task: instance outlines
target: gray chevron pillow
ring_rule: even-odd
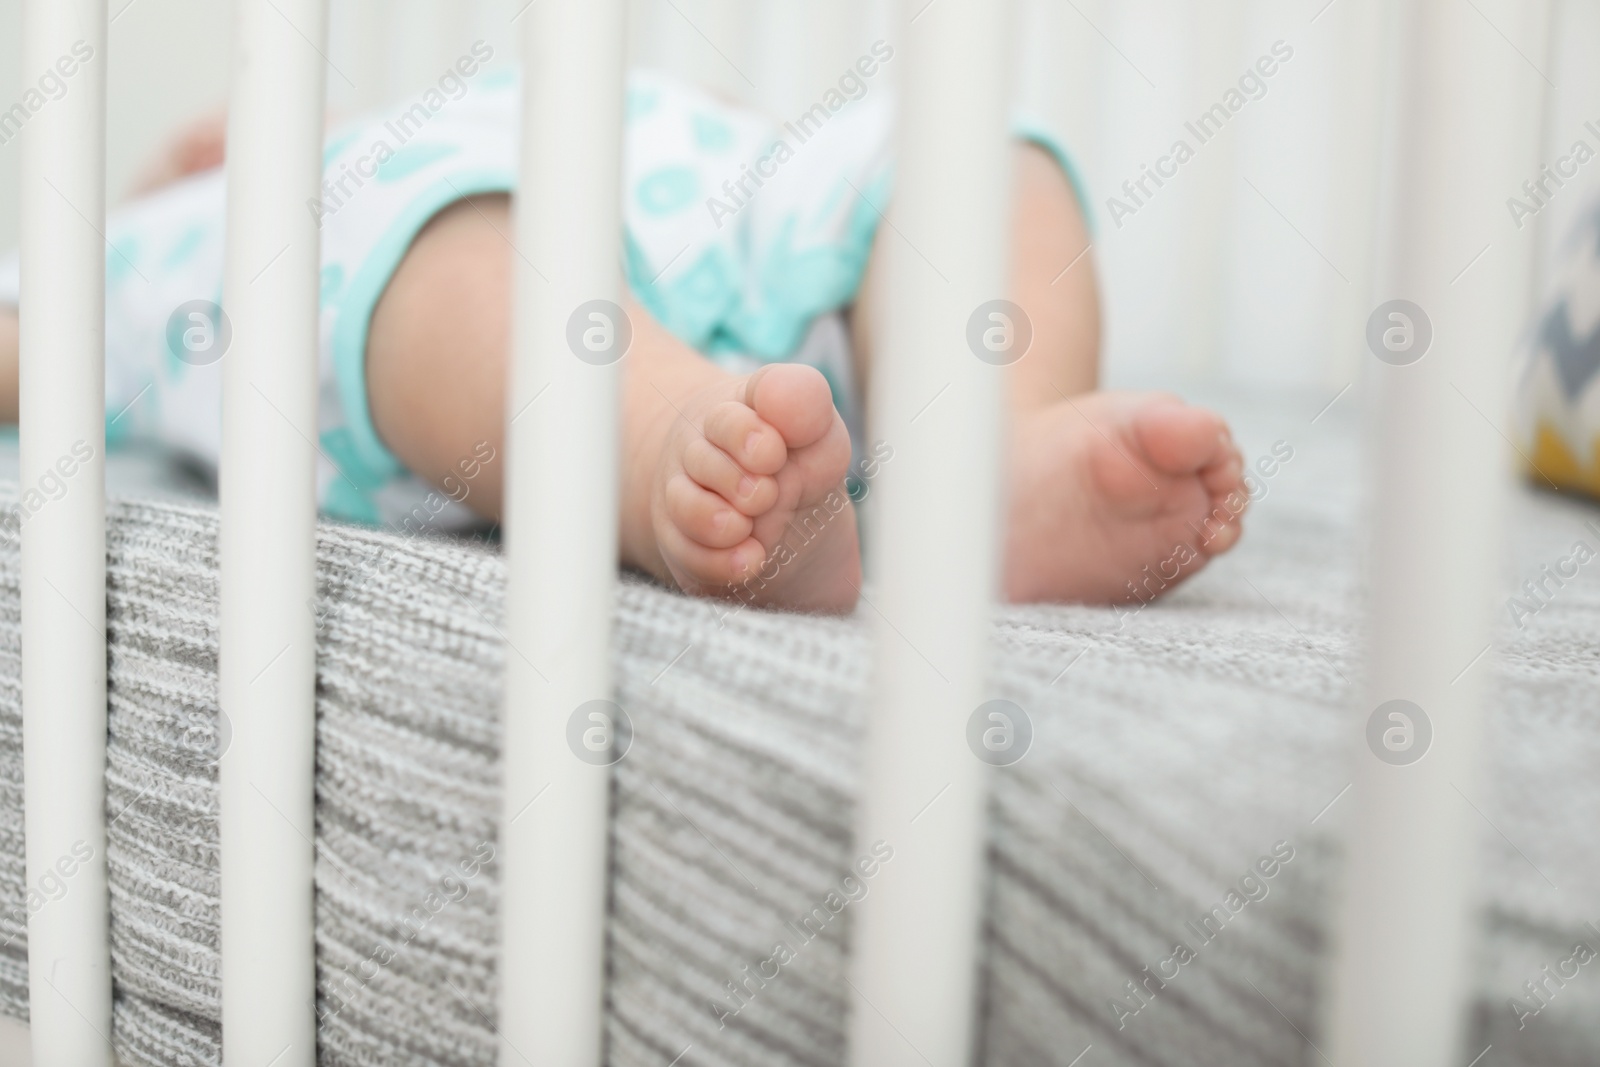
[[[1529,477],[1537,482],[1600,497],[1600,209],[1590,210],[1564,243],[1556,280],[1525,337],[1517,408]]]

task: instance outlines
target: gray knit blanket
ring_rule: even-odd
[[[1312,423],[1324,399],[1305,397],[1231,410],[1252,459],[1283,441],[1294,455],[1266,477],[1243,545],[1175,595],[1137,611],[1041,606],[997,612],[992,693],[1026,708],[1036,733],[1025,759],[993,772],[979,1052],[990,1066],[1321,1064],[1330,912],[1350,771],[1358,746],[1360,500],[1350,401]],[[616,595],[616,697],[634,719],[634,746],[615,769],[606,1062],[622,1067],[840,1064],[850,996],[844,980],[851,909],[839,889],[855,858],[851,830],[874,628],[870,609],[838,621],[747,611],[731,615],[632,580]],[[504,561],[492,546],[325,525],[320,532],[316,903],[321,1064],[489,1064],[494,1063],[497,763]],[[216,513],[208,507],[126,499],[112,505],[109,530],[110,728],[108,770],[116,1048],[126,1063],[164,1067],[219,1063]],[[1588,565],[1548,596],[1505,609],[1495,650],[1472,667],[1497,678],[1489,766],[1464,792],[1482,826],[1481,941],[1463,1064],[1492,1044],[1480,1065],[1589,1065],[1600,1059],[1600,965],[1572,962],[1599,940],[1600,826],[1600,565]],[[0,1012],[27,1017],[17,550],[3,544],[0,561]],[[1600,548],[1600,508],[1524,491],[1513,501],[1505,595],[1583,542]],[[780,941],[792,956],[772,978],[760,978]]]

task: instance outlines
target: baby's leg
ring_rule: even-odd
[[[1099,380],[1100,318],[1090,237],[1073,190],[1055,159],[1039,148],[1027,144],[1016,149],[1014,211],[1011,232],[1012,299],[1026,311],[1035,332],[1027,354],[1008,369],[1011,416],[1010,499],[1003,576],[1004,592],[1011,601],[1148,599],[1170,587],[1236,542],[1247,497],[1242,480],[1242,461],[1221,418],[1166,395],[1092,392]],[[882,241],[898,239],[881,230],[852,329],[866,388],[872,355],[874,291],[881,291]]]
[[[1012,405],[1018,408],[1032,408],[1091,391],[1098,386],[1101,332],[1098,289],[1089,233],[1076,196],[1059,165],[1048,153],[1030,143],[1016,147],[1013,162],[1015,177],[1011,270],[1014,299],[1027,310],[1036,337],[1026,358],[1014,365],[1009,376]],[[851,310],[851,342],[857,356],[858,384],[864,396],[869,389],[881,294],[886,283],[883,244],[893,233],[880,228],[861,291]]]
[[[15,425],[18,420],[19,396],[19,325],[16,310],[0,305],[0,424]]]
[[[847,610],[854,604],[861,575],[854,516],[843,483],[851,453],[848,436],[823,376],[809,367],[776,364],[745,378],[729,375],[667,333],[642,308],[631,306],[634,339],[622,366],[621,561],[689,591],[805,610]],[[367,350],[367,389],[374,423],[386,446],[414,473],[439,485],[484,438],[500,449],[503,440],[512,297],[512,221],[506,196],[460,202],[439,215],[415,241],[374,312]],[[500,517],[502,464],[486,465],[465,502],[490,518]],[[560,404],[562,398],[548,395],[536,404]]]
[[[746,602],[825,611],[848,610],[855,602],[860,573],[854,511],[843,485],[851,445],[824,378],[810,367],[778,365],[744,378],[723,371],[666,332],[641,307],[630,306],[635,338],[623,364],[621,561],[693,593],[736,597]],[[505,378],[510,341],[512,227],[507,196],[492,196],[456,204],[439,215],[415,241],[373,314],[368,344],[367,383],[373,421],[382,440],[410,470],[436,485],[449,485],[458,463],[486,439],[503,454]],[[0,305],[0,423],[16,424],[18,407],[18,322],[15,310]],[[503,464],[485,463],[464,502],[489,519],[500,518]]]

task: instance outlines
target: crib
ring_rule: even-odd
[[[1533,171],[1545,84],[1486,54],[1506,43],[1487,16],[1441,0],[1404,0],[1377,18],[1398,96],[1383,126],[1384,180],[1374,199],[1378,238],[1357,304],[1396,301],[1409,340],[1368,370],[1375,414],[1367,430],[1375,488],[1365,671],[1349,704],[1354,732],[1400,730],[1397,743],[1351,749],[1346,865],[1322,1059],[1331,1064],[1427,1067],[1467,1063],[1460,1037],[1469,957],[1475,815],[1457,799],[1481,760],[1491,606],[1508,461],[1471,398],[1500,395],[1504,357],[1534,280],[1526,248],[1465,255],[1456,229]],[[873,423],[898,428],[931,414],[883,473],[871,529],[877,568],[867,604],[878,636],[853,856],[892,841],[896,855],[851,914],[849,1059],[860,1066],[969,1063],[974,1050],[991,768],[968,748],[969,721],[986,701],[1002,463],[1002,368],[972,357],[967,340],[972,315],[1005,292],[1006,110],[1016,13],[996,0],[907,0],[895,11],[900,107],[891,261]],[[617,262],[626,18],[623,0],[536,0],[516,14],[525,65],[524,146],[518,215],[514,367],[508,394],[505,659],[499,847],[499,1063],[601,1064],[612,761],[574,759],[573,722],[627,738],[626,712],[610,701],[618,457],[618,361],[577,359],[568,339],[574,320],[617,330],[624,285]],[[221,759],[222,1028],[225,1063],[285,1066],[318,1062],[313,875],[316,660],[316,406],[318,227],[304,205],[319,194],[327,81],[328,0],[238,0],[230,107],[227,308],[234,336],[226,367],[220,533],[220,704],[232,737]],[[105,65],[82,63],[66,95],[32,117],[23,131],[22,485],[37,483],[85,441],[93,453],[64,497],[31,517],[21,534],[27,878],[30,886],[71,862],[71,892],[28,919],[29,999],[35,1063],[111,1065],[112,983],[107,872],[106,499],[104,488]],[[104,0],[26,0],[23,68],[50,70],[81,41],[103,56],[109,19]],[[1544,27],[1544,3],[1494,13]],[[944,507],[951,480],[975,487],[962,509]],[[1048,18],[1088,18],[1068,0]]]

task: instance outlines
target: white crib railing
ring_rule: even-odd
[[[625,711],[611,704],[610,637],[617,554],[619,365],[630,339],[620,268],[624,37],[622,0],[542,0],[523,15],[524,91],[520,196],[517,203],[516,316],[513,365],[507,399],[506,547],[509,565],[501,846],[500,1063],[598,1064],[601,1057],[610,769],[631,736]],[[574,718],[579,736],[595,743],[569,745]]]
[[[76,864],[68,893],[29,914],[29,999],[38,1064],[110,1065],[111,1006],[105,803],[106,712],[104,423],[105,129],[106,12],[103,0],[50,0],[25,6],[22,35],[25,69],[56,72],[58,62],[77,66],[70,89],[22,130],[22,253],[20,478],[29,487],[69,473],[57,464],[80,464],[63,495],[31,515],[22,528],[23,683],[26,871],[29,886],[70,873],[57,865]]]
[[[1461,223],[1483,216],[1529,171],[1537,150],[1541,82],[1505,50],[1505,41],[1450,0],[1410,0],[1391,11],[1398,107],[1388,132],[1389,189],[1385,199],[1384,309],[1384,329],[1399,328],[1385,360],[1373,360],[1375,405],[1368,439],[1375,503],[1371,532],[1365,693],[1352,726],[1363,743],[1356,764],[1331,1009],[1333,1062],[1364,1067],[1437,1067],[1465,1063],[1482,1050],[1460,1050],[1460,1020],[1471,986],[1471,904],[1479,817],[1472,806],[1490,672],[1490,614],[1498,580],[1508,452],[1496,426],[1504,418],[1505,358],[1515,342],[1530,271],[1531,241],[1489,251],[1473,266],[1477,235]],[[1541,39],[1549,5],[1531,1],[1501,30]]]
[[[1010,3],[991,0],[948,0],[923,12],[921,3],[901,4],[894,38],[902,71],[895,194],[890,213],[885,317],[872,392],[872,433],[896,450],[878,488],[874,559],[881,564],[868,609],[878,620],[876,684],[870,718],[855,855],[866,855],[880,839],[896,851],[855,919],[851,965],[850,1061],[858,1067],[965,1064],[971,1057],[974,986],[982,904],[988,767],[967,747],[967,720],[986,698],[990,612],[997,585],[999,512],[1003,489],[1001,417],[1005,368],[980,360],[968,342],[969,322],[982,306],[1008,294],[1010,166],[1006,127],[1009,102]],[[961,486],[963,507],[944,506],[953,485]]]
[[[232,741],[221,754],[221,914],[223,1055],[230,1063],[280,1056],[283,1066],[315,1064],[314,846],[315,620],[305,606],[315,599],[315,557],[320,231],[306,204],[320,195],[326,75],[327,0],[241,0],[236,5],[227,151],[228,212],[224,301],[234,334],[223,360],[223,435],[220,474],[220,709],[232,728]]]
[[[966,719],[983,700],[1001,485],[1001,372],[967,350],[968,316],[1006,291],[1008,5],[974,0],[905,0],[892,30],[904,75],[889,276],[872,431],[897,449],[876,496],[877,576],[867,611],[882,620],[858,839],[891,843],[898,857],[860,907],[850,965],[853,1064],[961,1064],[971,1059],[981,903],[986,768],[966,750]],[[1403,103],[1391,133],[1386,288],[1432,311],[1434,356],[1380,369],[1372,445],[1380,452],[1366,718],[1373,703],[1402,696],[1430,709],[1434,757],[1406,771],[1360,755],[1331,1017],[1331,1061],[1345,1065],[1452,1063],[1463,1005],[1471,828],[1449,791],[1471,780],[1484,692],[1482,663],[1496,540],[1457,532],[1493,530],[1502,464],[1492,426],[1495,373],[1526,291],[1526,254],[1507,252],[1462,281],[1449,229],[1470,198],[1492,194],[1531,156],[1529,84],[1481,54],[1483,39],[1442,0],[1403,0],[1391,31]],[[518,14],[526,65],[513,368],[507,398],[507,604],[500,1034],[502,1063],[599,1064],[602,1050],[609,770],[568,744],[573,721],[625,738],[625,712],[592,704],[610,698],[609,632],[616,552],[619,365],[628,329],[618,263],[624,0],[540,0]],[[222,762],[223,1053],[228,1064],[314,1064],[314,622],[303,606],[314,593],[318,233],[304,206],[320,182],[327,0],[238,0],[230,127],[227,303],[234,339],[224,367],[221,705],[234,734]],[[68,457],[84,473],[22,528],[27,877],[34,884],[66,856],[77,862],[71,893],[29,917],[30,1002],[37,1063],[112,1063],[106,871],[103,405],[105,0],[26,0],[24,69],[48,70],[80,40],[94,50],[67,92],[23,131],[22,481],[32,484]],[[619,340],[581,352],[569,342],[574,322]],[[942,508],[952,483],[971,494],[965,509]],[[1546,18],[1543,1],[1518,17]]]

